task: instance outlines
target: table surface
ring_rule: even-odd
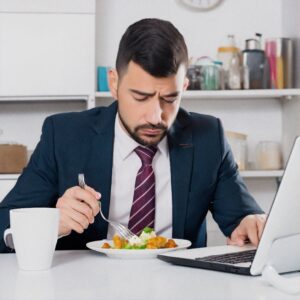
[[[186,299],[205,299],[256,300],[269,300],[300,299],[300,295],[291,295],[285,294],[266,284],[260,276],[255,277],[231,274],[172,265],[157,259],[129,260],[109,258],[102,254],[88,250],[80,251],[55,251],[52,268],[47,271],[19,271],[15,254],[0,254],[0,300],[15,299],[41,300],[48,299],[71,300],[82,299],[87,300],[98,299],[138,300],[149,299],[153,300],[160,299],[167,300]]]

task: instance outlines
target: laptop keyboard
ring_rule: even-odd
[[[256,251],[256,249],[252,250],[248,250],[239,252],[222,254],[218,255],[214,255],[203,257],[195,258],[195,260],[209,262],[213,262],[229,264],[237,264],[241,263],[252,262],[254,258]]]

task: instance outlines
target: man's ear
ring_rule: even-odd
[[[108,73],[108,78],[109,88],[113,98],[117,100],[118,96],[117,98],[118,79],[118,74],[116,70],[117,69],[110,69]]]
[[[186,77],[185,76],[184,82],[183,91],[186,91],[189,85],[189,79]]]

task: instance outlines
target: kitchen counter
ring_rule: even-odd
[[[266,284],[261,277],[251,277],[177,266],[166,263],[157,259],[130,260],[112,259],[101,254],[87,250],[80,251],[55,251],[52,270],[27,272],[18,270],[15,254],[0,254],[0,299],[22,299],[39,300],[48,299],[71,300],[82,299],[86,300],[99,299],[109,300],[114,299],[127,300],[160,299],[167,300],[186,299],[205,299],[256,300],[269,300],[300,299],[300,295],[294,296],[285,294]]]

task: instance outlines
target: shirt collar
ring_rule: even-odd
[[[136,147],[140,146],[140,144],[130,137],[126,131],[121,127],[120,120],[118,112],[117,115],[115,119],[115,145],[117,145],[117,148],[121,156],[122,160],[124,160],[133,152]],[[166,157],[170,156],[169,155],[167,140],[167,136],[165,136],[159,143],[157,146],[159,152]]]

